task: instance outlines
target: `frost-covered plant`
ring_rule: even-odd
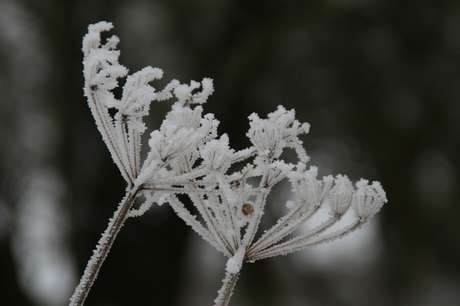
[[[71,300],[71,305],[82,305],[117,234],[128,217],[140,216],[154,203],[160,204],[168,203],[180,218],[215,248],[229,258],[226,265],[226,274],[215,302],[216,306],[228,304],[243,263],[285,254],[337,239],[356,230],[370,219],[387,200],[380,183],[361,179],[354,186],[346,176],[328,176],[318,179],[316,167],[305,167],[309,159],[298,136],[309,132],[309,124],[296,121],[294,111],[280,106],[264,120],[256,114],[249,116],[250,126],[247,136],[253,145],[239,152],[229,147],[228,135],[217,136],[218,121],[210,114],[203,115],[202,105],[214,91],[212,79],[205,79],[200,83],[193,81],[188,85],[173,80],[161,91],[157,92],[149,83],[162,77],[162,69],[147,67],[127,77],[128,69],[118,63],[120,52],[115,49],[119,40],[115,35],[101,43],[101,32],[112,29],[112,23],[101,22],[89,26],[89,31],[83,40],[85,86],[84,92],[99,130],[115,162],[127,183],[126,195],[119,205],[102,236]],[[275,184],[285,179],[292,185],[293,199],[286,202],[286,213],[270,228],[256,237],[268,196]],[[148,113],[150,102],[166,100],[172,98],[177,99],[159,129],[150,133],[149,152],[142,164],[140,158],[141,137],[146,128],[142,120]],[[329,218],[307,232],[295,234],[293,232],[316,214],[321,207],[330,207]],[[354,211],[355,221],[337,230],[331,230],[350,209]],[[287,163],[280,158],[285,148],[292,148],[298,156],[297,164]],[[127,76],[120,100],[114,97],[112,90],[118,86],[117,79]],[[186,195],[192,202],[199,215],[193,215],[179,195]],[[137,210],[133,208],[134,200],[143,194],[145,201]],[[241,170],[233,170],[232,165],[237,163],[242,164]],[[291,233],[294,237],[285,239]]]

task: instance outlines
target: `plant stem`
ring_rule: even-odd
[[[82,306],[96,278],[103,263],[107,256],[116,237],[124,223],[138,193],[142,189],[137,186],[132,189],[127,191],[126,195],[120,203],[109,223],[108,226],[102,235],[86,267],[83,275],[70,301],[70,306]]]
[[[218,292],[218,296],[215,300],[215,302],[214,306],[226,306],[228,305],[232,295],[237,280],[240,273],[230,273],[226,271],[226,273],[222,286]]]

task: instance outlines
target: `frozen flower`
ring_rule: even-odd
[[[112,99],[106,106],[115,108],[119,110],[119,114],[124,116],[128,119],[131,126],[140,132],[145,131],[145,125],[142,121],[142,118],[148,114],[150,104],[156,97],[155,89],[148,84],[155,79],[161,79],[163,72],[162,70],[158,68],[147,67],[127,77],[123,90],[123,94],[121,100]]]
[[[258,151],[260,155],[266,156],[270,159],[278,158],[281,154],[284,146],[282,136],[282,131],[279,126],[267,120],[260,119],[256,114],[253,114],[249,117],[251,121],[250,124],[250,128],[247,135],[254,146]]]
[[[264,186],[269,187],[273,186],[280,181],[286,177],[290,172],[294,166],[294,165],[290,164],[287,164],[283,161],[274,161],[268,168],[268,172],[267,170],[266,175],[264,178],[265,182]]]
[[[353,195],[353,187],[351,181],[346,176],[338,175],[335,180],[334,185],[330,192],[331,193],[330,198],[331,207],[333,215],[339,217],[346,213],[351,204],[352,199]]]
[[[112,90],[118,86],[118,78],[127,76],[128,70],[118,63],[119,51],[115,49],[119,38],[111,37],[102,45],[100,33],[112,29],[111,23],[101,22],[91,26],[83,41],[85,93],[97,126],[115,162],[128,184],[126,195],[118,207],[99,243],[72,298],[72,306],[82,304],[116,236],[127,217],[141,216],[155,202],[160,205],[168,203],[179,217],[204,239],[228,258],[224,280],[215,302],[217,306],[227,306],[239,274],[245,263],[294,252],[312,246],[333,241],[353,232],[372,217],[387,200],[384,190],[378,182],[369,183],[363,178],[354,185],[345,175],[329,176],[318,179],[318,169],[312,165],[307,171],[306,164],[309,159],[298,136],[308,133],[310,126],[295,119],[295,111],[280,106],[264,120],[255,114],[249,115],[250,127],[247,135],[253,145],[237,152],[230,147],[228,135],[224,134],[218,138],[217,128],[219,123],[212,114],[203,114],[203,105],[214,90],[212,80],[207,78],[200,82],[192,81],[187,85],[173,79],[162,91],[156,91],[149,83],[162,77],[162,69],[147,67],[127,77],[120,100],[115,98]],[[177,99],[158,130],[151,131],[148,143],[150,149],[141,167],[140,157],[141,137],[146,128],[142,120],[147,115],[152,101],[163,101],[174,97]],[[291,184],[292,198],[281,204],[284,212],[273,225],[259,235],[261,222],[270,193],[275,185],[284,180]],[[298,232],[299,228],[317,215],[324,206],[330,207],[330,215],[305,232]],[[281,159],[284,148],[294,149],[298,159],[297,164],[290,164]],[[355,211],[355,220],[341,227],[341,219],[351,208]],[[133,209],[133,202],[143,194],[146,201],[137,209]],[[180,195],[186,195],[191,202],[186,205]]]
[[[379,211],[382,205],[387,202],[386,195],[384,190],[379,182],[374,182],[369,186],[367,180],[362,179],[356,183],[357,189],[354,195],[353,200],[353,204],[356,216],[358,218],[366,220],[370,218]]]
[[[200,154],[203,159],[203,163],[211,170],[221,171],[219,172],[225,173],[232,164],[232,160],[234,156],[234,150],[229,147],[229,142],[228,135],[224,134],[218,140],[214,139],[206,143],[200,150]]]
[[[293,190],[298,200],[300,200],[306,207],[313,206],[317,206],[321,205],[326,197],[329,193],[332,186],[333,180],[332,176],[325,177],[322,181],[317,179],[318,167],[311,166],[309,170],[305,170],[305,164],[299,163],[297,166],[297,170],[290,173],[289,176]]]

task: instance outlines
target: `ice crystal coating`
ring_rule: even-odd
[[[100,263],[98,259],[105,256],[116,234],[127,217],[141,216],[154,202],[159,204],[168,203],[180,218],[215,248],[229,258],[223,285],[215,304],[226,306],[243,263],[289,253],[340,238],[356,230],[377,212],[387,200],[381,184],[362,179],[354,185],[345,175],[329,176],[317,179],[318,169],[312,165],[307,171],[306,163],[310,160],[298,136],[308,133],[310,126],[295,119],[295,111],[280,106],[265,119],[256,114],[249,115],[249,130],[246,134],[252,145],[244,150],[237,151],[231,148],[227,134],[218,137],[217,128],[219,123],[212,114],[203,114],[203,105],[214,90],[212,79],[206,78],[200,82],[192,81],[187,85],[173,79],[162,91],[157,92],[149,83],[162,77],[163,71],[158,68],[147,67],[129,76],[126,68],[118,63],[120,52],[115,49],[119,40],[115,35],[102,44],[100,32],[111,30],[113,24],[105,22],[90,25],[83,41],[85,87],[84,92],[98,128],[115,162],[128,184],[128,193],[108,226],[117,230],[108,229],[104,234],[89,264],[78,290],[87,289],[96,276],[85,274],[97,273]],[[274,186],[284,179],[291,184],[292,199],[283,204],[289,209],[273,226],[265,231],[255,240],[269,195]],[[149,151],[145,160],[141,164],[140,157],[141,137],[146,129],[143,119],[148,113],[152,101],[163,101],[171,98],[177,99],[158,130],[150,131]],[[307,232],[297,234],[296,229],[312,218],[323,207],[330,207],[329,218]],[[356,220],[336,231],[329,231],[349,211],[352,206]],[[289,164],[280,159],[285,148],[294,150],[298,158],[297,164]],[[111,91],[118,86],[118,78],[127,77],[119,101]],[[196,215],[191,212],[181,200],[180,194],[187,195],[195,207]],[[137,209],[132,208],[132,201],[142,193],[147,200]],[[73,299],[74,305],[80,305],[81,297],[77,292]],[[244,164],[240,171],[231,170],[234,163]]]

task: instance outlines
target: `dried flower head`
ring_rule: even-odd
[[[249,130],[246,135],[253,145],[243,150],[237,151],[231,148],[226,133],[218,139],[217,128],[219,123],[212,114],[203,115],[202,106],[214,90],[212,80],[206,78],[201,82],[191,81],[189,85],[173,80],[159,93],[148,83],[162,77],[162,69],[148,67],[127,77],[121,100],[117,100],[111,91],[118,86],[118,78],[127,76],[128,70],[118,63],[119,51],[115,50],[118,38],[114,36],[101,45],[100,33],[112,28],[111,23],[101,22],[91,26],[83,41],[85,88],[85,94],[99,130],[114,160],[128,184],[127,195],[120,205],[103,236],[72,300],[73,305],[81,305],[103,260],[127,216],[140,216],[154,203],[168,203],[173,209],[188,225],[219,251],[229,258],[226,267],[226,275],[214,305],[227,305],[243,263],[294,252],[308,247],[335,240],[354,231],[371,218],[387,200],[380,183],[361,179],[355,185],[345,176],[340,175],[317,178],[318,169],[312,166],[307,171],[306,164],[309,159],[298,136],[309,132],[309,124],[295,120],[295,111],[280,106],[263,120],[256,113],[249,116]],[[284,204],[288,207],[287,213],[255,240],[269,195],[274,186],[284,179],[291,184],[293,199]],[[177,99],[159,129],[150,133],[149,152],[142,164],[139,159],[140,138],[146,128],[141,118],[147,115],[151,102],[165,100],[171,98]],[[315,216],[319,209],[326,206],[330,208],[329,218],[305,233],[294,234],[295,230]],[[336,231],[329,231],[350,209],[354,209],[355,221]],[[286,148],[294,150],[298,158],[297,164],[287,163],[280,158]],[[181,200],[180,194],[188,195],[199,215],[194,215]],[[146,202],[137,210],[132,208],[133,200],[141,194],[145,194]],[[231,171],[234,163],[245,163],[243,170]]]

